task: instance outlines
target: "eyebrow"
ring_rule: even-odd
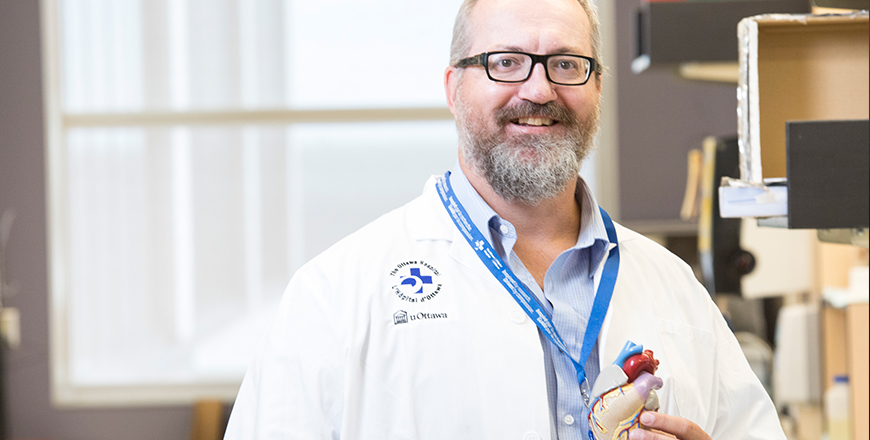
[[[551,52],[548,53],[552,54],[581,54],[583,51],[576,47],[562,46]],[[520,47],[518,46],[509,45],[511,46],[499,46],[498,51],[526,52]]]

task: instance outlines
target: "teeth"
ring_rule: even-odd
[[[518,121],[519,124],[537,126],[551,126],[554,122],[553,120],[545,118],[519,118]]]

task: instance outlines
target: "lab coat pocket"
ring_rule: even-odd
[[[712,332],[694,327],[675,321],[656,319],[656,326],[662,341],[662,347],[664,351],[663,362],[667,362],[667,369],[671,372],[670,377],[665,378],[665,387],[671,390],[673,401],[677,407],[669,412],[691,420],[703,428],[707,425],[711,414],[716,414],[714,394],[717,385],[715,380],[717,376],[716,341]]]

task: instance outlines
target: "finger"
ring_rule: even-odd
[[[640,422],[643,426],[671,434],[682,440],[709,440],[710,438],[699,426],[685,418],[647,411],[641,414]],[[649,437],[654,439],[657,437]]]
[[[630,440],[671,440],[676,438],[675,436],[656,430],[652,430],[645,428],[640,429],[634,429],[630,431],[629,436]]]

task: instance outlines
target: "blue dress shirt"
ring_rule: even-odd
[[[609,251],[609,241],[595,198],[582,178],[578,177],[575,198],[581,209],[581,228],[576,244],[559,255],[545,273],[543,291],[513,250],[517,238],[514,226],[500,217],[482,198],[472,186],[457,162],[449,180],[459,201],[465,208],[472,222],[490,242],[506,264],[536,297],[541,305],[549,315],[559,334],[575,359],[579,358],[584,335],[594,300],[594,273]],[[578,386],[576,372],[571,360],[539,330],[544,355],[552,437],[561,440],[587,440],[588,412]],[[596,343],[585,365],[589,391],[599,373],[598,347]]]

